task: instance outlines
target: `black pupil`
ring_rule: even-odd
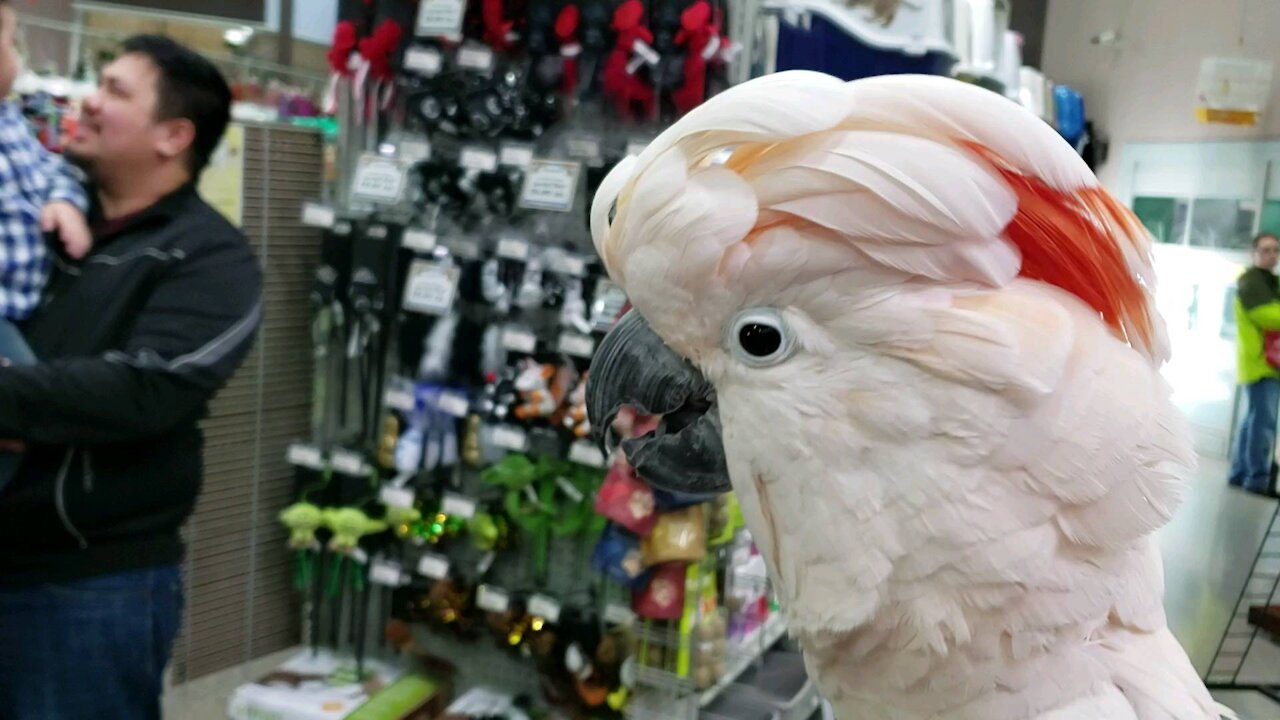
[[[741,346],[745,352],[755,357],[768,357],[778,351],[782,344],[782,336],[778,329],[768,325],[756,323],[751,323],[743,326],[739,332],[739,339]]]

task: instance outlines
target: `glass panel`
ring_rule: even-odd
[[[1193,201],[1190,245],[1197,247],[1240,250],[1249,248],[1256,211],[1238,200],[1200,198]]]
[[[1134,199],[1133,210],[1143,224],[1153,236],[1157,242],[1178,244],[1182,242],[1185,226],[1187,203],[1172,198],[1154,197],[1139,197]],[[1181,212],[1182,226],[1175,231],[1175,226],[1179,208]]]
[[[1264,203],[1259,224],[1259,232],[1271,233],[1280,235],[1280,200],[1269,200]]]

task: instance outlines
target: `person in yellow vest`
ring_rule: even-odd
[[[1267,332],[1280,332],[1280,280],[1274,272],[1280,256],[1280,242],[1275,235],[1267,233],[1256,237],[1253,242],[1253,266],[1238,279],[1235,313],[1238,332],[1238,366],[1239,382],[1246,390],[1248,408],[1242,422],[1234,453],[1229,481],[1231,485],[1259,494],[1272,495],[1271,474],[1277,429],[1277,413],[1280,406],[1280,372],[1266,359],[1264,337]]]

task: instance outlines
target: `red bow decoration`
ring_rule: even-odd
[[[369,64],[369,73],[371,77],[381,80],[391,80],[394,76],[394,71],[391,64],[391,58],[399,45],[402,35],[402,29],[398,23],[392,20],[385,20],[375,30],[373,34],[359,42],[359,51]]]
[[[355,24],[350,21],[343,21],[338,23],[335,29],[333,44],[328,54],[328,61],[333,72],[339,74],[349,74],[348,64],[351,53],[357,46],[357,32]]]
[[[639,0],[626,0],[615,11],[612,25],[617,37],[615,47],[606,60],[602,79],[604,91],[612,98],[619,114],[625,117],[631,116],[637,105],[641,106],[644,118],[652,117],[655,107],[655,97],[653,89],[642,81],[635,73],[628,71],[628,64],[637,41],[649,44],[653,43],[654,36],[642,23],[645,5]]]
[[[685,47],[686,57],[684,65],[684,84],[670,95],[680,115],[685,114],[705,101],[708,58],[704,54],[714,39],[718,39],[719,31],[712,17],[712,8],[708,0],[698,0],[683,11],[681,17],[681,29],[675,37],[675,45]]]
[[[482,7],[482,16],[484,27],[484,40],[495,52],[507,52],[512,48],[511,33],[514,23],[504,18],[504,0],[484,0]]]
[[[554,31],[561,44],[561,53],[564,61],[562,81],[562,92],[567,96],[572,96],[576,91],[578,79],[578,56],[581,52],[581,47],[576,40],[580,22],[580,10],[576,4],[567,4],[561,10],[555,22]]]

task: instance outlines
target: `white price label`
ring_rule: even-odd
[[[452,306],[456,295],[459,271],[456,267],[433,262],[423,259],[417,259],[411,264],[406,285],[403,306],[405,310],[432,315],[445,315]]]
[[[443,65],[443,59],[440,53],[433,48],[410,48],[406,53],[404,59],[404,66],[406,70],[430,77],[439,73]]]
[[[525,329],[512,327],[504,329],[502,336],[502,343],[504,348],[513,352],[529,354],[535,352],[537,344],[537,338],[533,333]]]
[[[449,572],[450,564],[449,560],[443,556],[432,553],[426,553],[420,559],[417,568],[419,574],[429,578],[438,580],[443,579],[448,576]]]
[[[519,261],[524,261],[528,259],[530,248],[528,242],[519,238],[501,238],[498,243],[496,253],[499,257]]]
[[[529,598],[528,605],[528,610],[529,614],[542,618],[546,621],[553,624],[558,623],[561,611],[561,607],[560,603],[553,599],[541,594],[535,594]]]
[[[588,160],[596,160],[600,159],[602,155],[599,140],[593,138],[581,137],[569,138],[567,144],[568,153],[572,157]]]
[[[436,247],[438,240],[436,234],[420,229],[407,229],[403,235],[401,245],[406,248],[419,253],[429,253]]]
[[[634,612],[629,608],[623,605],[616,603],[611,603],[605,608],[604,618],[606,622],[615,625],[630,625],[634,624],[636,617]]]
[[[483,585],[478,588],[477,595],[477,606],[486,611],[498,613],[503,613],[508,611],[510,607],[510,598],[506,591],[487,585]]]
[[[398,388],[387,389],[387,391],[384,396],[384,404],[388,409],[397,410],[403,412],[410,412],[415,409],[416,401],[413,393],[404,389]]]
[[[446,392],[441,395],[438,401],[437,406],[442,413],[458,418],[462,418],[466,417],[470,410],[470,402],[466,396],[458,393]]]
[[[390,486],[385,486],[380,490],[379,499],[382,504],[387,507],[404,508],[413,508],[415,500],[415,495],[413,491],[407,488]]]
[[[466,8],[466,0],[423,0],[419,8],[416,26],[417,35],[429,37],[446,37],[455,38],[460,36]]]
[[[571,445],[569,452],[569,461],[589,467],[602,468],[606,466],[606,459],[601,449],[589,441],[581,440]]]
[[[527,434],[521,429],[509,426],[499,426],[493,428],[492,437],[493,444],[500,448],[515,452],[523,452],[527,449],[528,439]]]
[[[463,46],[458,52],[457,57],[458,65],[462,68],[479,72],[488,72],[494,64],[494,55],[492,50],[487,47],[476,45]]]
[[[453,517],[457,517],[465,520],[474,517],[477,509],[477,504],[474,499],[451,493],[446,493],[443,498],[442,507],[442,513]]]
[[[565,477],[558,477],[555,482],[558,488],[572,501],[576,503],[581,501],[585,498],[584,494]]]
[[[522,168],[527,168],[532,164],[534,157],[534,148],[530,145],[508,143],[501,145],[500,154],[500,165]]]
[[[404,580],[402,567],[398,564],[385,561],[376,561],[370,566],[369,576],[370,582],[374,584],[393,588],[401,586]]]
[[[349,557],[356,562],[363,565],[368,563],[369,557],[366,551],[359,547],[355,547],[349,554]]]
[[[370,470],[360,453],[348,450],[338,450],[333,453],[332,462],[334,469],[339,472],[350,476],[357,477],[363,476],[368,474]]]
[[[317,448],[313,446],[304,444],[294,444],[288,447],[287,456],[287,460],[289,464],[308,468],[316,470],[322,470],[325,464],[322,452]]]
[[[649,141],[644,141],[634,140],[629,142],[626,148],[626,155],[631,156],[639,156],[648,147]]]
[[[368,226],[365,234],[367,238],[382,240],[387,238],[389,232],[387,226],[378,224]]]
[[[398,204],[403,198],[407,183],[406,167],[398,160],[381,156],[375,153],[367,153],[360,159],[353,182],[352,194],[356,199],[381,204]]]
[[[490,149],[479,147],[464,147],[461,152],[459,164],[462,168],[484,172],[492,172],[496,170],[498,165],[498,157]]]
[[[479,259],[481,256],[481,251],[478,243],[474,240],[462,239],[451,240],[446,243],[447,247],[452,254],[463,259]]]
[[[520,206],[527,209],[566,212],[572,210],[578,188],[581,169],[580,164],[549,161],[535,161],[525,176],[520,199]]]
[[[583,277],[586,273],[586,262],[583,257],[576,255],[566,253],[555,256],[550,268],[551,271],[557,273],[574,277]]]
[[[637,38],[633,44],[632,49],[634,53],[642,58],[647,63],[651,65],[657,65],[661,59],[659,54],[649,45],[642,40]]]
[[[401,141],[398,147],[398,157],[402,160],[411,164],[429,160],[431,156],[431,146],[429,142],[423,139],[407,139]]]
[[[564,333],[560,336],[558,346],[560,351],[570,356],[588,359],[593,357],[595,349],[595,342],[593,338],[575,333]]]
[[[315,227],[326,229],[332,228],[336,221],[336,211],[331,207],[322,204],[307,202],[303,208],[302,221],[305,225]]]

